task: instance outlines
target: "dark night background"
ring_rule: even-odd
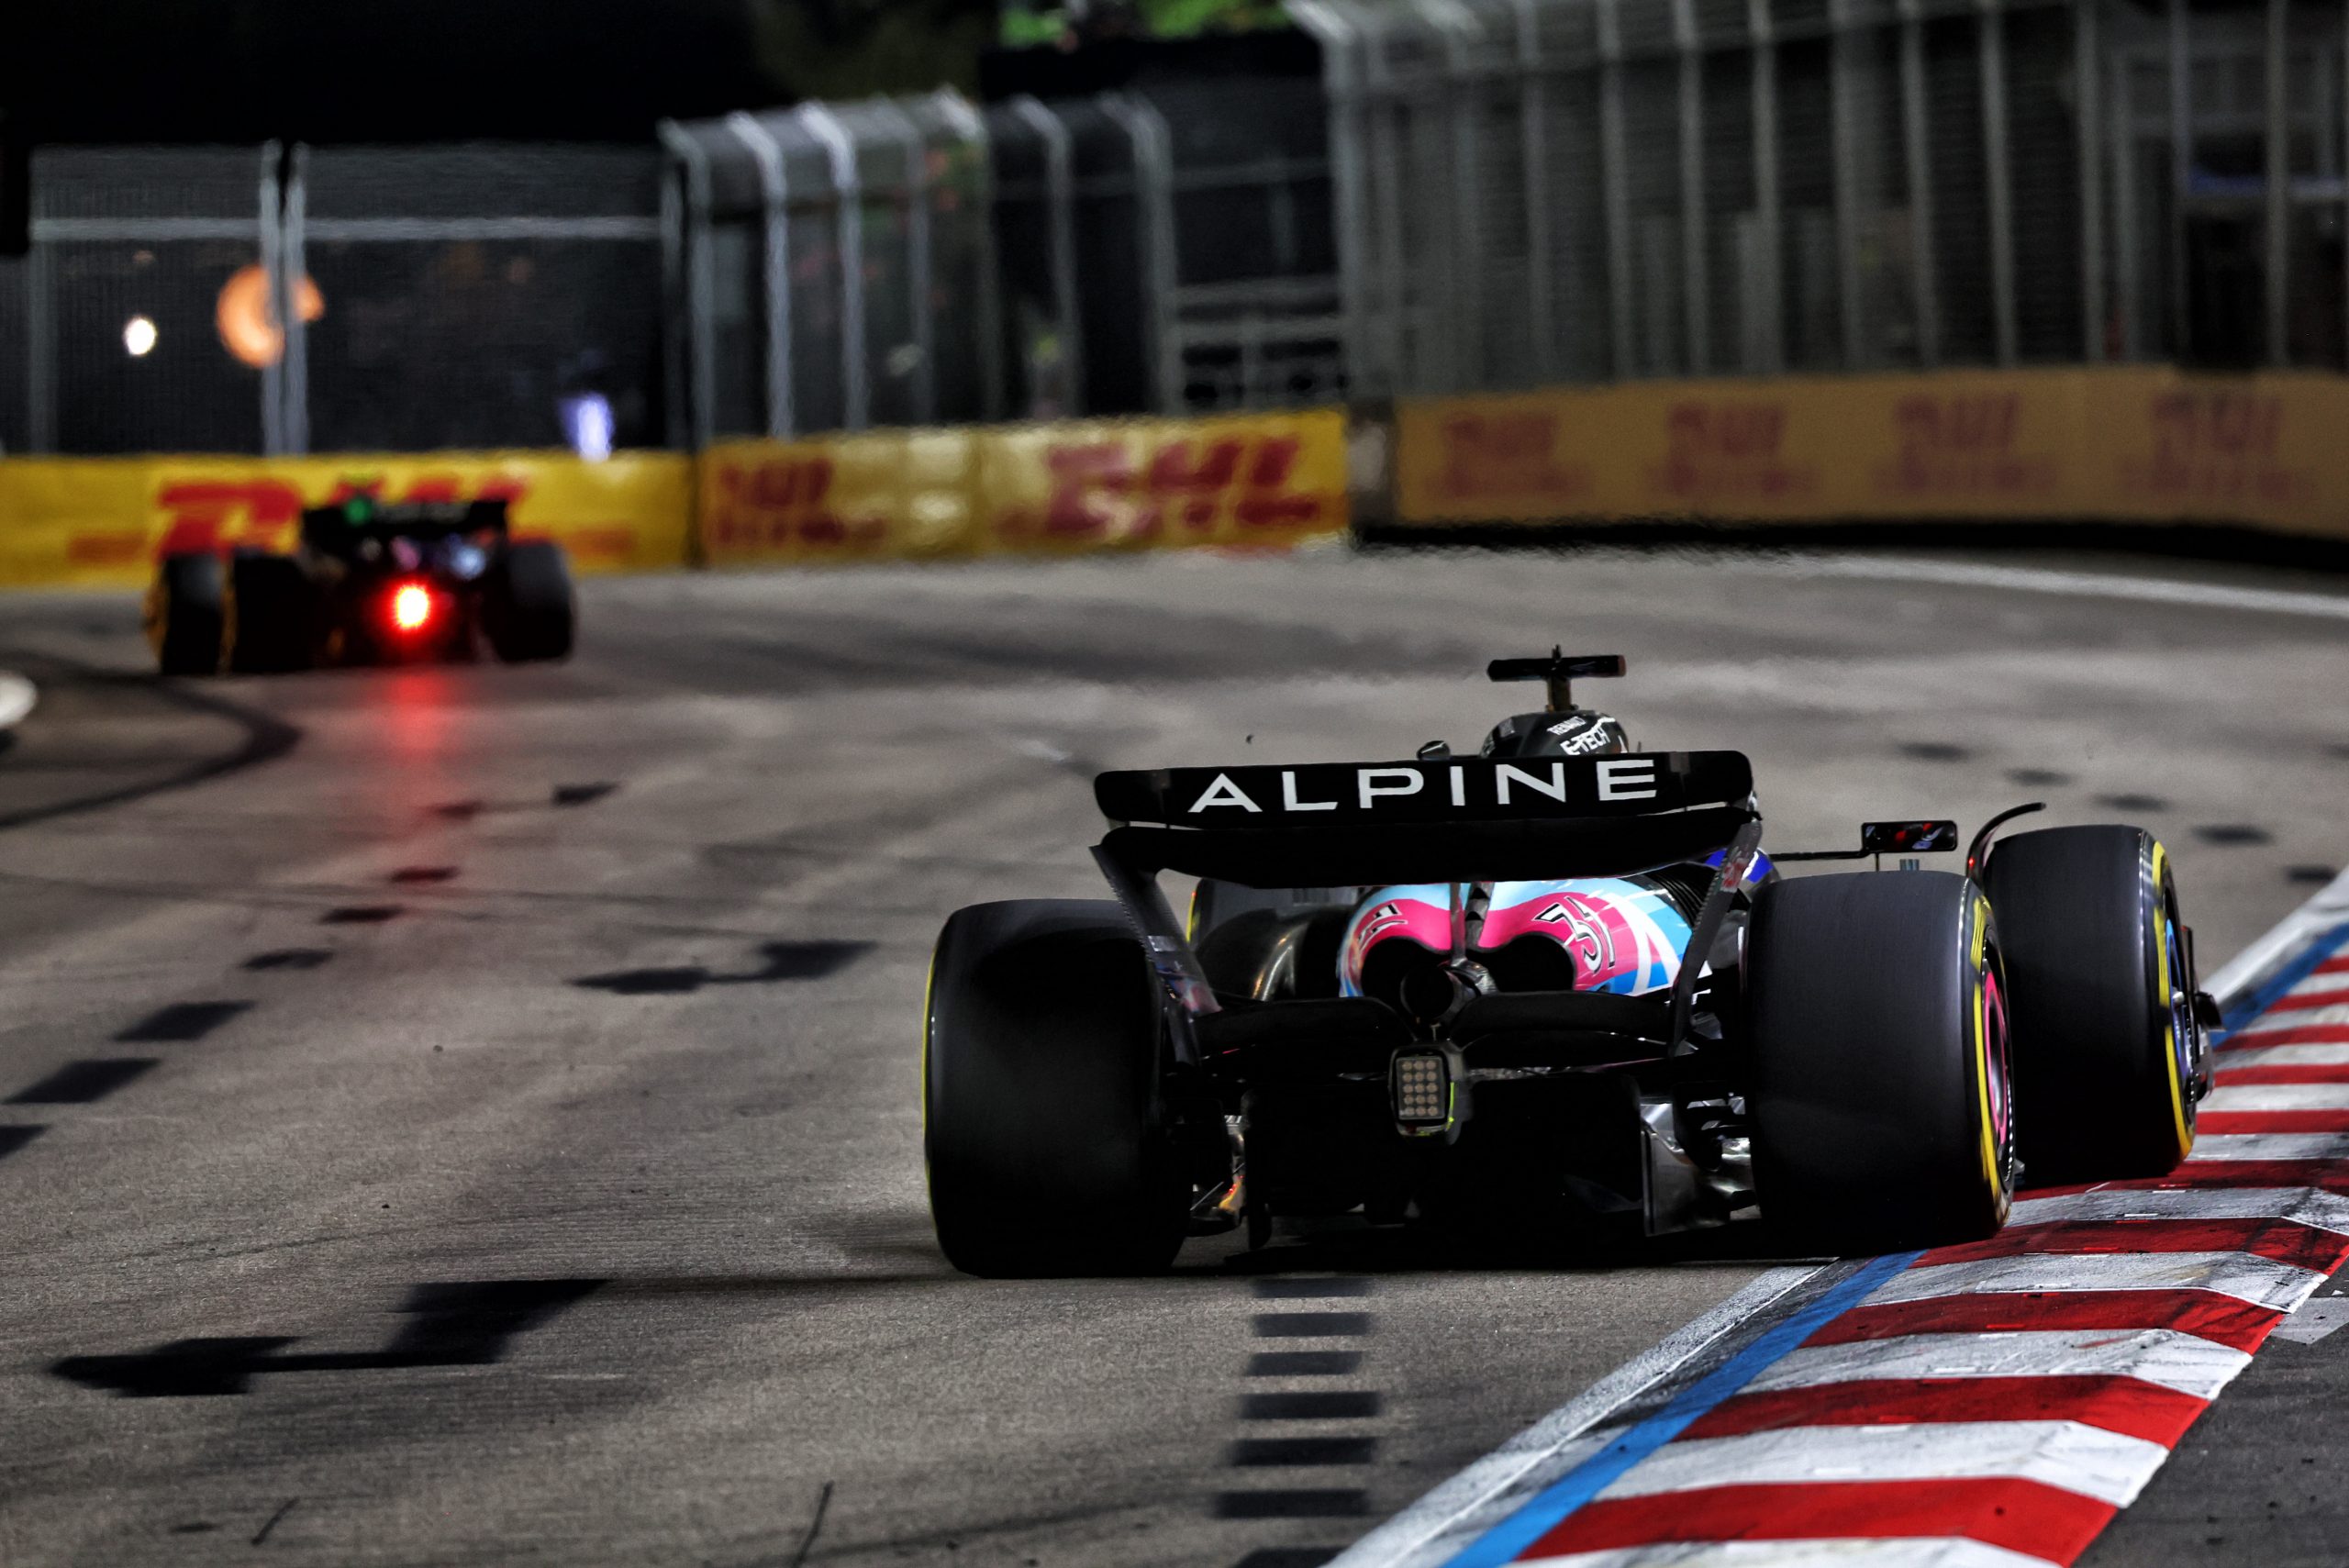
[[[995,0],[15,0],[0,25],[0,101],[11,142],[190,141],[250,142],[273,137],[317,142],[465,139],[640,140],[662,116],[695,117],[803,98],[976,85],[978,57],[996,28]]]

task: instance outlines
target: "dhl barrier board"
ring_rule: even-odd
[[[161,555],[182,550],[291,547],[303,508],[365,493],[388,501],[506,498],[515,535],[557,539],[582,573],[675,567],[686,562],[692,500],[691,460],[678,454],[623,454],[600,462],[540,452],[261,459],[159,456],[121,459],[0,460],[0,585],[143,586]]]
[[[2288,531],[2349,533],[2349,468],[2338,433],[2349,413],[2349,379],[2319,374],[2191,376],[2161,366],[1643,384],[1508,395],[1405,401],[1397,409],[1397,495],[1399,519],[1411,524],[1685,517],[1725,521],[2059,518],[2240,523]]]
[[[1191,546],[1284,546],[1348,527],[1343,416],[1329,411],[1213,418],[1109,420],[718,444],[704,455],[699,533],[705,559],[714,566],[1011,552],[1065,552]]]

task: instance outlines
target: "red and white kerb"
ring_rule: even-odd
[[[2218,1049],[2215,1091],[2200,1106],[2198,1143],[2188,1162],[2164,1179],[2049,1191],[2017,1202],[2009,1227],[1990,1240],[1926,1251],[1518,1550],[1510,1561],[1571,1568],[1750,1568],[1816,1563],[1845,1568],[2019,1568],[2070,1563],[2143,1488],[2197,1416],[2245,1365],[2270,1331],[2349,1254],[2349,955],[2329,957]],[[2349,930],[2327,938],[2337,954]]]

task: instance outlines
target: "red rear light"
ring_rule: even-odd
[[[404,584],[394,589],[389,605],[389,616],[394,628],[404,632],[414,632],[424,628],[434,617],[437,607],[434,595],[429,588],[417,584]]]

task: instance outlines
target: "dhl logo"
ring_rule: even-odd
[[[1462,500],[1490,496],[1533,496],[1566,499],[1588,490],[1591,472],[1585,464],[1560,465],[1555,450],[1561,421],[1553,412],[1533,410],[1490,414],[1461,414],[1443,421],[1445,461],[1440,483],[1445,495]]]
[[[307,501],[298,485],[279,478],[166,479],[158,488],[154,506],[167,519],[156,549],[159,555],[226,550],[240,545],[268,549],[285,549]],[[455,474],[422,474],[393,495],[385,480],[374,477],[341,477],[317,504],[331,506],[362,494],[385,502],[433,503],[481,499],[518,503],[529,491],[527,480],[500,474],[471,483]]]
[[[1922,395],[1900,398],[1895,408],[1895,422],[1903,455],[1932,456],[2003,452],[2013,448],[2020,423],[2021,397],[2012,392],[1947,395]]]
[[[2021,395],[2010,391],[1951,394],[1920,394],[1899,398],[1893,410],[1898,454],[1874,472],[1877,492],[1911,500],[2043,495],[2054,490],[2060,477],[2054,458],[2016,450],[2024,425]]]
[[[1334,503],[1330,497],[1290,489],[1303,445],[1294,434],[1172,440],[1145,455],[1126,441],[1109,440],[1056,445],[1044,453],[1051,490],[1041,514],[1030,508],[1015,510],[1001,525],[1007,535],[1038,534],[1058,539],[1151,539],[1172,528],[1191,532],[1208,532],[1226,513],[1245,528],[1303,528],[1326,520]]]
[[[844,514],[832,502],[837,469],[829,455],[792,453],[745,465],[726,462],[716,470],[717,494],[705,535],[713,549],[779,549],[796,544],[822,548],[843,548],[881,544],[890,532],[887,516],[879,513]]]
[[[2179,460],[2212,457],[2239,459],[2269,458],[2276,454],[2284,421],[2284,400],[2274,395],[2243,391],[2198,390],[2165,394],[2154,398],[2150,412],[2157,460]]]
[[[1716,403],[1689,400],[1673,404],[1666,414],[1666,456],[1649,476],[1655,489],[1677,502],[1773,500],[1806,494],[1817,487],[1814,469],[1780,461],[1787,418],[1783,402]]]

